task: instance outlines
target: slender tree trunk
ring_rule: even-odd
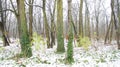
[[[72,63],[74,61],[73,56],[73,26],[72,22],[71,9],[71,4],[72,0],[68,0],[68,16],[69,30],[69,35],[68,39],[67,52],[67,61],[68,63]]]
[[[83,6],[83,0],[80,0],[80,4],[79,13],[79,34],[82,38],[84,36],[83,31],[83,18],[82,14]]]
[[[85,8],[85,18],[84,29],[84,34],[86,37],[88,33],[87,28],[87,19],[88,21],[87,16],[87,10]]]
[[[107,39],[110,38],[111,38],[112,33],[110,36],[110,28],[112,30],[113,27],[111,27],[113,22],[113,14],[111,12],[111,20],[107,30],[104,42],[105,45],[107,43]]]
[[[117,1],[116,5],[117,3],[118,15],[117,13],[118,19],[118,37],[117,35],[118,42],[119,46],[118,44],[118,49],[120,49],[120,0],[117,0]]]
[[[6,31],[5,33],[4,29],[5,31],[4,26],[2,22],[0,22],[0,29],[2,33],[3,43],[4,46],[9,46],[9,43],[6,36]]]
[[[3,12],[5,16],[4,17],[4,27],[6,34],[5,35],[7,39],[8,43],[10,43],[11,42],[9,37],[8,34],[9,34],[6,26],[7,14],[6,10],[5,12]],[[4,5],[5,3],[4,8],[5,9],[7,9],[7,0],[5,0]]]
[[[32,25],[33,21],[33,5],[32,7],[34,0],[29,0],[29,4],[32,4],[30,5],[29,6],[29,33],[30,41],[32,41],[33,29]]]
[[[44,18],[45,30],[47,41],[47,47],[50,48],[50,35],[49,28],[50,28],[47,20],[46,11],[45,13],[46,9],[45,11],[46,5],[46,0],[43,0],[43,14]]]
[[[18,14],[16,11],[16,15],[15,13],[17,20],[18,32],[19,37],[20,39],[21,29],[20,31],[21,25],[20,14],[19,16],[20,12],[20,5],[19,0],[15,0],[17,1],[17,6]]]
[[[86,10],[86,19],[87,23],[86,28],[86,33],[87,37],[91,38],[91,36],[90,33],[91,35],[90,28],[90,20],[89,11],[88,7],[87,0],[85,0]]]
[[[55,24],[54,19],[55,13],[56,1],[57,0],[54,1],[54,5],[53,12],[51,14],[51,47],[52,49],[54,44],[55,46]]]
[[[110,22],[110,23],[107,30],[104,42],[105,45],[107,42],[108,37],[109,39],[109,35],[110,27],[112,22]]]
[[[112,25],[110,33],[110,39],[108,43],[111,43],[113,35],[113,24],[114,20],[113,18]]]
[[[19,6],[19,2],[16,0],[17,1],[17,10],[15,8],[13,4],[12,0],[10,0],[11,5],[14,11],[15,17],[16,15],[17,23],[17,27],[16,25],[17,29],[16,33],[18,33],[18,38],[20,38],[20,16],[18,15],[18,11],[16,11],[20,9],[18,9],[19,8],[18,4]]]
[[[3,45],[5,46],[9,46],[9,44],[8,40],[6,36],[7,32],[5,30],[5,23],[4,18],[3,14],[4,16],[2,5],[2,1],[0,0],[0,5],[1,17],[0,27],[2,32],[3,40]]]
[[[120,27],[119,28],[120,23],[117,15],[115,12],[115,8],[116,9],[114,5],[114,2],[116,6],[116,2],[113,0],[111,0],[111,7],[114,18],[114,22],[116,34],[116,38],[118,46],[118,49],[120,49],[120,40],[119,42],[120,38],[120,33],[119,35],[120,31],[119,33]],[[117,6],[118,6],[118,5],[117,4]],[[118,8],[117,7],[117,9],[118,9]]]
[[[99,19],[97,15],[96,20],[96,38],[98,42],[99,39]]]

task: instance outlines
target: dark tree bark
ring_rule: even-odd
[[[73,26],[72,21],[71,8],[71,4],[72,0],[68,0],[68,16],[69,30],[69,35],[68,39],[67,52],[67,58],[66,58],[68,63],[72,63],[74,61],[73,56]]]
[[[32,7],[34,1],[35,0],[29,0],[29,4],[32,4],[32,5],[29,5],[29,33],[30,41],[32,41],[33,29],[32,25],[33,21],[33,5]]]
[[[46,11],[45,7],[46,9],[46,0],[43,0],[43,14],[44,18],[45,30],[47,41],[47,48],[50,48],[50,33],[49,29],[50,29],[47,19]]]
[[[7,35],[7,33],[5,29],[5,23],[3,10],[2,5],[2,1],[0,0],[0,8],[1,14],[0,12],[1,16],[0,15],[1,19],[0,26],[2,32],[3,40],[3,45],[5,46],[9,46],[9,44],[8,39],[6,35]]]
[[[110,44],[110,42],[112,37],[113,26],[114,18],[112,13],[111,12],[111,17],[110,24],[108,26],[107,31],[105,37],[104,44],[108,43],[107,42],[108,39]]]
[[[85,27],[85,35],[91,39],[91,38],[90,25],[90,18],[89,14],[90,14],[88,6],[87,0],[85,0],[85,8],[86,6],[85,13],[85,22],[86,20],[85,24],[86,22]]]
[[[82,13],[83,7],[83,0],[80,0],[80,4],[79,13],[79,34],[82,38],[84,36],[83,31],[83,17]]]
[[[56,27],[55,29],[56,25],[55,27],[55,21],[54,23],[55,19],[54,21],[55,12],[56,2],[56,0],[54,1],[54,5],[53,12],[49,6],[50,10],[51,20],[51,39],[50,46],[52,49],[54,44],[55,46],[55,33]]]
[[[114,23],[116,34],[116,38],[118,46],[118,49],[120,49],[120,25],[119,27],[120,23],[119,21],[120,21],[118,16],[116,15],[119,13],[115,13],[115,9],[117,9],[118,12],[118,8],[116,8],[115,7],[116,3],[118,2],[114,2],[117,0],[111,0],[111,5],[112,13],[114,17]],[[118,7],[118,5],[116,6],[117,7]]]

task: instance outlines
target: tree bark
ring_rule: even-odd
[[[110,23],[107,30],[104,42],[105,45],[107,43],[107,39],[109,39],[110,37],[110,40],[112,36],[111,32],[113,27],[112,28],[113,24],[113,14],[111,12],[111,18]],[[110,30],[111,30],[111,31],[110,32]]]
[[[50,34],[49,27],[50,29],[47,19],[46,12],[45,7],[46,9],[46,0],[43,0],[43,14],[44,18],[45,30],[47,41],[47,48],[50,48]]]
[[[2,1],[0,0],[0,9],[1,13],[0,14],[1,14],[1,18],[0,27],[2,32],[3,44],[5,46],[9,46],[9,43],[7,37],[6,38],[7,33],[5,29],[5,23],[4,19],[5,21],[3,14],[4,16],[3,12],[2,3]]]
[[[84,36],[83,31],[83,17],[82,13],[83,9],[83,0],[80,0],[80,4],[79,13],[79,34],[82,38]]]
[[[86,30],[85,28],[85,33],[87,37],[91,38],[91,37],[90,33],[91,35],[90,28],[90,20],[89,11],[88,7],[87,0],[85,0],[85,7],[86,5],[85,14],[85,22],[86,20],[85,24],[86,22],[85,26]]]
[[[119,27],[120,24],[119,19],[117,15],[117,13],[115,13],[115,9],[119,10],[118,9],[118,8],[115,8],[116,3],[115,2],[114,0],[111,0],[111,5],[112,13],[114,17],[114,22],[116,34],[117,43],[118,45],[118,49],[120,49],[120,25]],[[116,6],[118,7],[118,5]],[[115,4],[115,5],[114,6],[114,4]]]
[[[27,27],[27,24],[25,12],[25,7],[24,0],[17,0],[18,11],[18,15],[19,17],[18,16],[19,20],[18,20],[20,24],[19,28],[21,29],[19,29],[20,33],[20,39],[21,49],[21,53],[23,57],[31,57],[32,55],[32,51],[30,43],[29,35]]]
[[[54,21],[55,12],[56,2],[56,0],[54,1],[54,5],[53,12],[51,10],[50,16],[51,14],[51,44],[50,42],[51,47],[52,49],[54,44],[55,46],[55,21],[54,23],[55,19]]]
[[[33,21],[33,6],[32,6],[34,1],[35,0],[29,0],[29,4],[32,4],[32,5],[29,6],[29,33],[30,41],[32,41],[33,29],[32,25]]]
[[[57,0],[57,52],[65,52],[64,44],[64,40],[63,29],[63,0]]]
[[[67,59],[68,63],[72,63],[74,61],[73,56],[73,26],[72,21],[71,8],[71,4],[72,0],[68,0],[68,16],[69,30],[69,35],[68,39],[67,52]]]

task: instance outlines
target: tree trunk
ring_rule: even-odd
[[[117,13],[115,13],[115,9],[119,10],[118,9],[118,8],[115,8],[116,2],[113,0],[111,0],[111,7],[114,18],[114,22],[116,34],[117,43],[118,45],[118,49],[120,49],[120,40],[119,42],[120,38],[120,25],[119,27],[120,24],[119,19],[117,15]],[[115,6],[114,4],[115,2]],[[118,7],[118,5],[116,6]]]
[[[2,33],[3,43],[4,46],[9,46],[9,43],[6,36],[7,33],[3,30],[5,30],[4,27],[3,23],[1,21],[0,23],[0,29]]]
[[[30,5],[29,6],[29,33],[30,41],[32,41],[33,29],[32,25],[33,21],[33,5],[32,7],[34,0],[29,0],[29,4],[32,4]]]
[[[80,4],[79,13],[79,34],[82,38],[84,36],[83,31],[83,18],[82,14],[83,6],[83,0],[80,0]]]
[[[54,19],[55,13],[56,1],[57,0],[54,1],[54,5],[53,12],[51,14],[51,45],[50,43],[51,47],[52,49],[54,44],[55,46],[55,24]]]
[[[110,39],[108,43],[111,43],[113,35],[113,24],[114,20],[113,18],[112,25],[110,33]]]
[[[112,25],[113,21],[113,14],[111,12],[111,20],[107,30],[104,42],[105,45],[107,43],[107,39],[110,38],[111,39],[112,34],[110,32],[110,28],[112,31],[113,26],[112,28],[113,24]]]
[[[9,46],[9,43],[7,37],[6,38],[7,32],[5,30],[5,23],[4,19],[5,21],[3,14],[4,16],[2,5],[2,1],[0,0],[0,9],[1,13],[0,14],[1,14],[1,18],[0,27],[2,32],[3,40],[3,45],[5,46]]]
[[[43,14],[44,18],[45,30],[47,41],[47,48],[50,48],[50,35],[49,28],[50,28],[47,20],[46,11],[45,13],[46,9],[45,11],[46,5],[46,0],[43,0]]]
[[[99,19],[97,15],[96,20],[96,38],[98,42],[99,39]]]
[[[24,0],[17,0],[18,10],[18,14],[19,18],[18,16],[19,20],[18,21],[20,24],[19,28],[21,29],[19,29],[20,33],[20,39],[21,49],[21,53],[23,57],[31,57],[32,55],[32,51],[30,43],[29,35],[27,27],[27,24],[25,12],[25,7]]]
[[[87,0],[85,0],[86,9],[85,10],[85,15],[86,21],[85,19],[86,23],[85,26],[86,24],[86,31],[85,32],[87,37],[91,38],[91,37],[90,33],[91,35],[90,28],[90,20],[89,11],[88,7]]]
[[[57,52],[65,52],[64,44],[64,40],[63,29],[63,4],[62,0],[57,0]]]
[[[67,61],[68,63],[72,63],[74,61],[73,56],[73,26],[72,22],[71,9],[71,4],[72,0],[68,0],[68,16],[69,30],[69,35],[68,39],[67,52]]]

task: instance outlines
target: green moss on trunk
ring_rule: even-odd
[[[27,34],[22,34],[21,39],[20,37],[21,49],[21,53],[23,57],[31,57],[32,55],[32,51],[30,43],[29,35]]]
[[[63,5],[62,0],[57,0],[57,52],[65,52],[64,43],[63,30]]]
[[[29,35],[27,27],[27,24],[25,12],[25,7],[24,0],[17,0],[18,9],[18,13],[19,15],[18,14],[19,21],[19,25],[20,37],[21,51],[22,58],[23,57],[31,57],[32,56],[32,52],[30,42]]]
[[[68,40],[67,51],[67,55],[66,62],[70,64],[74,61],[73,56],[73,28],[72,21],[71,8],[71,4],[72,0],[68,0],[68,15],[69,29],[69,35]]]
[[[66,57],[67,63],[71,63],[70,64],[74,61],[73,56],[73,33],[71,33],[73,32],[69,33],[68,43],[67,48],[67,59]]]

